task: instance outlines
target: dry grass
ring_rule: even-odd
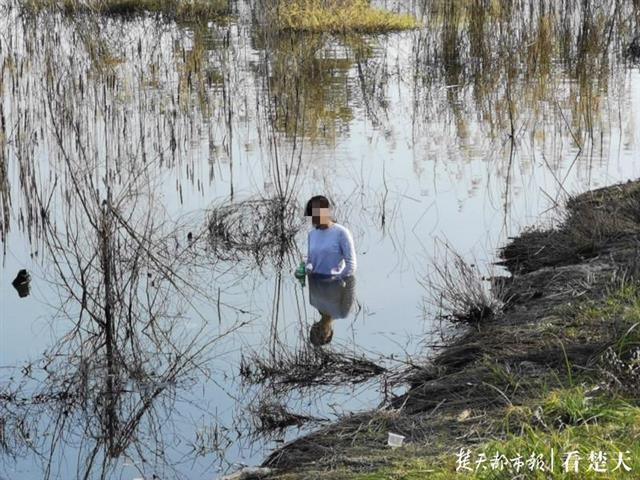
[[[557,228],[548,230],[540,229],[533,229],[525,232],[500,251],[501,263],[514,273],[528,273],[549,266],[571,265],[598,256],[619,242],[626,242],[626,238],[635,238],[640,232],[640,188],[637,183],[628,183],[593,191],[572,198],[567,202],[566,211]]]
[[[443,258],[436,260],[433,264],[433,272],[421,281],[427,293],[426,301],[440,309],[442,316],[456,323],[476,324],[493,316],[502,308],[503,304],[500,298],[499,283],[492,290],[489,283],[483,276],[476,265],[466,262],[464,258],[445,244],[445,252]]]
[[[287,387],[298,388],[322,385],[356,384],[360,383],[385,372],[385,368],[362,356],[355,356],[314,348],[307,348],[289,354],[285,353],[275,358],[270,357],[262,358],[256,355],[242,359],[240,372],[244,379],[252,383],[263,383],[267,382],[279,385],[283,388]]]
[[[165,15],[169,18],[185,21],[194,21],[219,17],[229,13],[229,5],[227,0],[188,0],[184,1],[176,0],[25,0],[23,5],[27,10],[35,13],[46,10],[58,10],[68,15],[80,13],[94,13],[105,15],[125,16],[149,13]]]
[[[293,203],[284,198],[276,197],[271,199],[261,198],[232,203],[226,203],[212,207],[209,214],[208,227],[210,245],[216,257],[223,260],[237,261],[252,257],[260,267],[266,259],[276,260],[284,258],[295,249],[295,236],[302,227],[302,220],[299,214],[299,208]]]
[[[289,0],[280,2],[276,10],[276,25],[278,30],[296,31],[346,33],[351,32],[376,33],[413,29],[418,27],[418,22],[415,17],[405,14],[399,14],[371,7],[367,0]]]

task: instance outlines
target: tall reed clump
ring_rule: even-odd
[[[413,15],[395,13],[372,7],[368,0],[282,0],[277,5],[275,14],[276,18],[276,30],[292,31],[347,33],[347,32],[376,33],[413,29],[419,26],[417,19]]]
[[[424,277],[420,283],[424,286],[427,293],[426,301],[439,309],[441,316],[459,324],[477,324],[493,316],[503,308],[503,293],[499,282],[495,282],[492,286],[481,273],[477,265],[468,263],[463,257],[449,246],[445,245],[445,252],[443,257],[433,262],[433,270],[431,274]]]

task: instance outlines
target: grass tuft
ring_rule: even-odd
[[[461,255],[445,244],[444,256],[433,263],[433,271],[430,275],[426,275],[420,282],[427,293],[425,301],[440,309],[442,317],[447,318],[454,323],[476,325],[491,318],[503,308],[501,284],[494,281],[492,286],[491,280],[484,277],[475,263],[468,263]]]
[[[413,29],[419,26],[417,19],[411,15],[405,14],[399,14],[372,7],[367,0],[289,0],[280,2],[276,10],[277,30],[292,31],[343,33],[357,32],[362,33],[382,33],[386,32]]]

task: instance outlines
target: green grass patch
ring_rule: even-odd
[[[590,299],[573,304],[564,305],[558,308],[554,316],[550,317],[553,321],[545,325],[545,331],[555,332],[565,338],[584,338],[591,335],[611,340],[620,352],[629,351],[633,348],[640,346],[640,294],[640,286],[635,283],[624,283],[606,292],[602,298],[595,300]]]
[[[545,398],[542,403],[543,412],[548,421],[552,421],[557,425],[578,425],[588,423],[597,423],[623,421],[625,416],[629,413],[637,416],[640,410],[619,397],[613,396],[605,400],[597,397],[598,390],[588,390],[583,384],[572,388],[552,390]]]
[[[611,351],[617,356],[627,359],[640,349],[640,287],[635,283],[626,283],[608,293],[602,300],[585,302],[574,307],[572,312],[568,311],[568,316],[572,316],[575,321],[584,328],[596,325],[607,331],[612,339]]]
[[[281,0],[276,9],[276,25],[278,30],[293,31],[346,33],[354,32],[365,33],[379,33],[417,28],[419,25],[417,20],[414,16],[406,14],[399,14],[372,7],[367,0]]]
[[[587,320],[599,319],[610,320],[617,316],[632,321],[636,321],[640,320],[640,288],[634,283],[627,283],[609,292],[602,300],[587,302],[579,306],[576,312],[578,317]]]

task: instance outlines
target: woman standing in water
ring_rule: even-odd
[[[317,308],[321,315],[321,320],[315,323],[311,328],[309,338],[312,344],[319,346],[329,343],[333,336],[332,322],[336,318],[343,318],[347,316],[353,304],[355,283],[354,273],[357,267],[357,263],[353,239],[349,230],[331,219],[330,203],[325,196],[314,196],[308,201],[305,212],[305,216],[311,216],[314,229],[308,234],[308,250],[306,266],[306,270],[309,276],[309,298],[311,305]]]
[[[311,198],[307,203],[304,215],[312,217],[312,223],[315,228],[308,234],[308,247],[306,267],[306,271],[311,275],[319,277],[336,277],[343,279],[354,274],[356,270],[357,263],[353,240],[351,233],[348,229],[332,220],[329,200],[320,194]]]

